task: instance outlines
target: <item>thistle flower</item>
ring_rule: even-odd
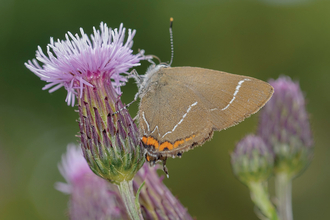
[[[270,148],[267,147],[264,142],[260,137],[253,135],[248,135],[239,142],[236,147],[234,152],[231,155],[231,162],[234,173],[239,180],[243,183],[249,188],[252,200],[258,209],[258,216],[262,216],[261,219],[266,219],[278,220],[276,210],[269,198],[269,194],[267,188],[267,180],[271,175],[273,170],[274,160],[274,155]]]
[[[78,100],[80,136],[84,156],[93,172],[99,176],[113,183],[118,185],[130,214],[132,219],[140,219],[137,208],[135,204],[131,181],[136,173],[144,163],[143,148],[139,139],[139,134],[136,126],[119,98],[121,87],[128,79],[120,74],[124,73],[129,74],[127,71],[131,68],[138,65],[141,60],[149,58],[143,56],[143,51],[136,55],[132,54],[133,39],[135,31],[128,30],[128,38],[124,44],[125,32],[122,23],[118,29],[111,30],[106,24],[101,23],[100,28],[101,32],[95,28],[90,40],[81,28],[81,38],[78,34],[74,35],[69,32],[66,36],[66,40],[54,42],[52,38],[50,43],[47,47],[48,58],[39,47],[36,56],[39,61],[45,64],[41,67],[35,59],[24,64],[33,72],[43,80],[50,83],[43,88],[48,89],[52,92],[63,86],[69,91],[66,100],[68,104],[74,105],[76,96]]]
[[[72,144],[68,145],[66,154],[62,156],[62,160],[59,165],[59,169],[64,178],[66,179],[67,183],[56,183],[55,188],[64,193],[70,195],[69,208],[69,213],[70,219],[75,220],[106,219],[129,219],[123,203],[116,187],[110,184],[105,180],[95,175],[90,169],[83,156],[80,148]]]
[[[125,209],[122,198],[119,195],[119,191],[114,185],[110,184],[105,180],[93,174],[82,154],[81,149],[74,145],[69,145],[66,154],[62,156],[62,160],[59,165],[59,169],[64,178],[66,179],[67,183],[56,183],[55,187],[62,192],[70,195],[69,210],[70,219],[129,219],[128,215]],[[139,198],[144,219],[146,220],[169,219],[183,219],[187,220],[192,219],[187,211],[171,193],[161,180],[164,179],[159,177],[156,171],[159,166],[149,167],[146,163],[139,171],[135,177],[133,183],[135,193],[144,180],[145,184],[141,190]]]
[[[231,162],[234,173],[240,181],[246,184],[252,181],[265,181],[269,178],[272,173],[274,161],[274,156],[271,150],[268,148],[260,137],[253,135],[248,135],[239,142],[236,147],[234,152],[231,155]]]
[[[278,202],[277,206],[280,219],[293,219],[292,208],[292,179],[296,177],[304,171],[312,160],[313,148],[313,140],[311,134],[308,117],[305,107],[305,100],[298,83],[293,82],[289,77],[280,77],[279,79],[268,82],[273,86],[275,91],[273,96],[270,100],[264,107],[260,113],[260,122],[258,132],[268,146],[272,148],[275,154],[275,162],[274,166],[275,178],[275,191]]]
[[[276,157],[275,164],[275,171],[280,172],[285,171],[294,177],[304,170],[310,162],[312,158],[313,144],[308,117],[305,107],[305,100],[298,83],[294,82],[288,77],[281,77],[276,80],[270,80],[269,83],[273,86],[275,91],[273,96],[260,112],[260,119],[258,133],[269,147],[273,148]]]

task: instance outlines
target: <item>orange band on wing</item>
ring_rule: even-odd
[[[145,145],[154,146],[155,149],[159,151],[170,150],[174,149],[178,147],[183,144],[183,143],[188,141],[194,138],[195,136],[196,135],[191,135],[193,136],[187,137],[187,138],[175,141],[174,144],[170,143],[171,142],[166,141],[163,143],[159,145],[159,143],[156,139],[152,137],[148,137],[144,136],[142,137],[142,141]]]
[[[157,148],[158,150],[159,144],[159,142],[155,139],[153,137],[149,137],[143,136],[142,138],[142,142],[146,145],[154,146],[156,150]]]
[[[165,141],[167,142],[162,143],[159,148],[159,151],[164,151],[165,148],[167,148],[167,150],[172,150],[174,148],[173,144],[170,144],[172,143]]]

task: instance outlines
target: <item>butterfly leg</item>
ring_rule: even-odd
[[[158,155],[154,155],[154,156],[147,153],[145,155],[146,162],[147,161],[151,167],[155,166],[156,162],[161,161],[163,164],[163,170],[167,177],[168,178],[169,178],[169,174],[168,170],[166,166],[167,156]]]
[[[124,106],[124,107],[113,113],[112,115],[114,115],[122,111],[123,110],[125,110],[132,104],[136,101],[137,101],[139,93],[136,93],[134,98],[133,101],[132,101]]]
[[[134,123],[138,118],[138,115],[136,115],[133,119]]]
[[[135,79],[137,83],[141,83],[143,79],[141,77],[134,68],[130,73],[128,77],[127,75],[127,78],[133,78]],[[120,112],[121,111],[126,109],[138,99],[139,93],[136,93],[134,98],[133,101],[132,101],[124,106],[124,107],[113,113],[112,115],[114,115]]]
[[[162,157],[163,166],[163,170],[167,177],[168,179],[169,177],[169,175],[168,170],[166,166],[166,163],[167,157],[163,158]]]
[[[137,85],[140,85],[142,83],[143,79],[134,68],[129,74],[130,75],[125,76],[125,78],[130,79],[128,78],[132,78],[136,81]]]

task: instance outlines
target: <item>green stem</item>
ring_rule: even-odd
[[[280,172],[282,173],[277,173],[275,177],[275,191],[277,199],[277,204],[279,215],[281,220],[293,220],[292,207],[292,179],[290,175],[284,172]]]
[[[274,207],[269,198],[268,191],[263,182],[250,182],[248,185],[251,194],[251,198],[255,205],[257,206],[264,216],[271,220],[279,220],[275,207]]]
[[[129,214],[131,219],[134,220],[144,220],[140,211],[140,207],[136,205],[136,204],[132,183],[132,181],[126,182],[128,181],[122,181],[118,187],[121,195],[126,207],[127,211]]]

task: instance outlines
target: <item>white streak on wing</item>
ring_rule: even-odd
[[[240,81],[239,81],[237,86],[236,87],[235,91],[233,95],[233,97],[226,107],[225,107],[222,109],[220,110],[224,110],[228,108],[232,103],[235,99],[237,94],[238,93],[240,88],[243,83],[243,82],[248,81],[250,81],[250,79],[244,79]]]
[[[142,115],[145,122],[147,126],[148,132],[150,132],[149,124],[148,123],[145,117],[145,115],[143,111]]]
[[[189,111],[190,111],[193,106],[197,105],[198,102],[194,102],[196,103],[191,104],[188,108],[185,114],[183,115],[181,120],[174,126],[172,130],[165,133],[162,137],[163,138],[168,134],[174,132],[175,130],[178,126],[178,125],[182,123],[184,119],[187,115]]]
[[[158,136],[160,136],[159,131],[159,129],[157,125],[151,133],[152,135],[156,130],[157,128],[158,131]]]

